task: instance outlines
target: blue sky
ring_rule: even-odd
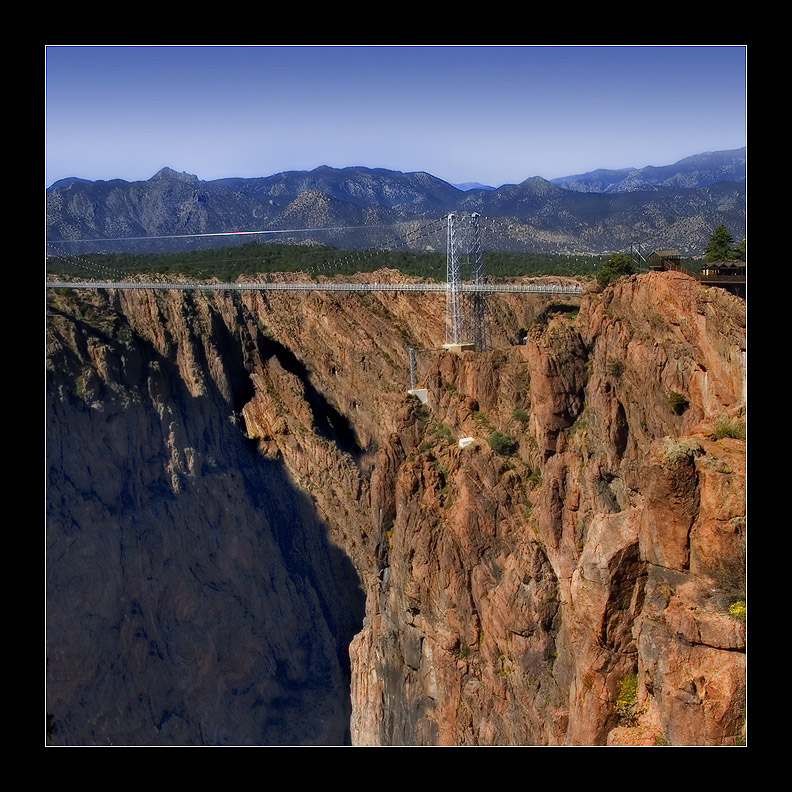
[[[164,166],[195,174],[201,179],[266,176],[286,170],[308,170],[320,165],[381,167],[404,171],[427,171],[451,183],[474,181],[496,186],[538,176],[549,179],[604,168],[664,165],[697,153],[741,147],[746,144],[746,51],[743,45],[673,46],[155,46],[100,46],[52,45],[45,49],[45,184],[64,178],[146,180]]]

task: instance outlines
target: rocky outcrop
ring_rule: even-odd
[[[745,306],[739,299],[675,272],[627,277],[552,311],[542,296],[490,295],[490,352],[419,352],[418,374],[429,395],[426,406],[408,395],[407,348],[435,348],[443,333],[443,298],[431,294],[251,293],[220,295],[132,292],[52,295],[49,326],[50,508],[50,700],[53,741],[344,742],[360,745],[734,745],[744,740]],[[163,656],[156,670],[149,659],[153,639]],[[120,664],[134,646],[136,663]]]
[[[357,704],[353,731],[363,744],[660,744],[729,745],[742,740],[744,625],[740,618],[744,592],[744,441],[712,438],[712,423],[727,415],[738,425],[743,387],[744,322],[741,302],[721,292],[707,292],[686,276],[654,275],[626,279],[602,294],[586,297],[574,322],[560,312],[545,325],[533,325],[524,348],[440,359],[429,381],[431,418],[422,418],[416,406],[394,438],[391,457],[403,459],[396,478],[386,567],[376,594],[369,593],[367,620],[353,644],[353,697]],[[500,456],[486,441],[494,429],[512,433],[519,444],[514,454]],[[462,450],[432,426],[437,419],[479,442]],[[634,678],[633,697],[621,702],[622,687]],[[684,393],[688,406],[682,411],[669,397]],[[667,602],[657,598],[658,585],[667,592]]]

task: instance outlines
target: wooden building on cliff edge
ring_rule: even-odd
[[[678,250],[672,249],[660,249],[651,253],[648,259],[648,264],[651,271],[665,271],[669,270],[682,271],[697,278],[704,285],[720,287],[744,299],[746,295],[746,262],[733,260],[710,262],[705,263],[700,273],[693,272],[681,266],[681,256]]]
[[[674,249],[660,249],[652,252],[648,259],[648,265],[651,271],[657,271],[674,270],[681,271],[681,256],[678,250]]]

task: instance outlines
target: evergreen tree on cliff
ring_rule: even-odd
[[[732,236],[728,231],[725,225],[722,224],[715,228],[710,238],[705,253],[705,260],[709,262],[730,260],[740,257],[740,250],[734,247],[734,240]]]
[[[625,253],[614,253],[605,261],[597,274],[597,281],[600,286],[603,287],[620,277],[626,275],[634,274],[635,270],[631,259]]]

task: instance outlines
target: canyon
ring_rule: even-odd
[[[47,743],[54,745],[654,746],[737,746],[746,741],[746,302],[678,271],[631,275],[563,302],[543,295],[487,294],[487,348],[456,352],[444,349],[443,294],[240,291],[49,290],[46,336],[46,437]],[[417,378],[427,403],[409,393],[408,349],[417,349]],[[399,274],[382,271],[353,276],[382,282]]]

